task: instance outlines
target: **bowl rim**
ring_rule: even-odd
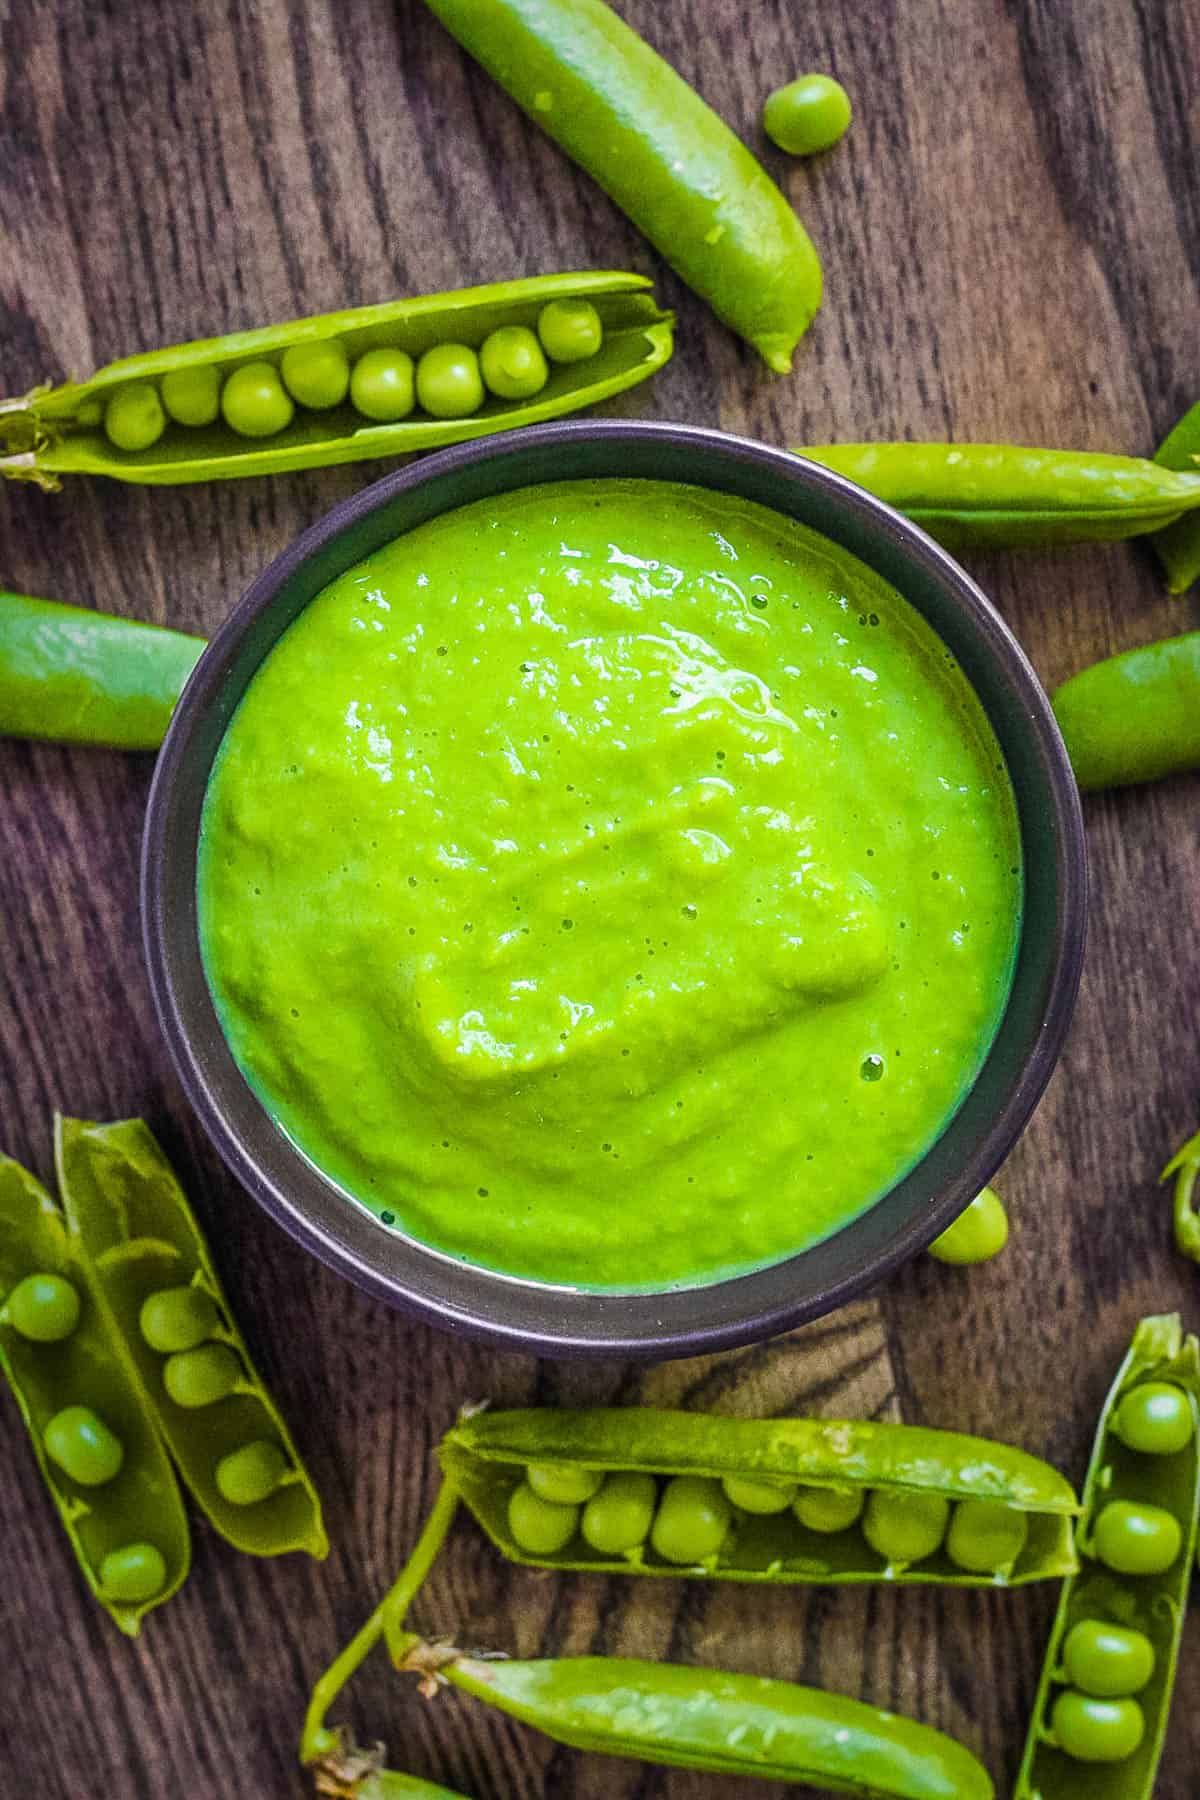
[[[443,1329],[457,1330],[501,1348],[558,1357],[660,1358],[694,1356],[769,1337],[837,1309],[883,1282],[943,1231],[998,1168],[1033,1113],[1057,1062],[1077,996],[1086,931],[1087,895],[1086,851],[1079,793],[1048,698],[1016,637],[983,592],[947,551],[904,516],[839,474],[794,453],[711,428],[665,422],[584,419],[532,426],[461,443],[408,464],[334,505],[257,575],[203,652],[177,703],[154,769],[143,835],[140,880],[143,944],[155,1010],[184,1094],[231,1173],[275,1222],[329,1266],[386,1302]],[[309,558],[398,496],[471,467],[521,457],[533,447],[554,449],[586,438],[614,446],[666,444],[758,465],[816,492],[900,549],[969,619],[978,641],[1015,690],[1049,790],[1057,874],[1051,974],[1037,1035],[1003,1104],[958,1174],[896,1230],[885,1249],[812,1293],[788,1296],[786,1276],[812,1249],[739,1276],[652,1293],[573,1290],[532,1282],[460,1262],[389,1229],[328,1181],[254,1101],[301,1183],[315,1178],[370,1221],[381,1256],[360,1253],[340,1232],[326,1229],[264,1169],[261,1159],[232,1126],[213,1087],[209,1062],[178,989],[169,943],[169,862],[175,798],[189,770],[194,732],[219,695],[229,659],[262,613]],[[394,1270],[397,1250],[403,1263],[466,1272],[491,1304],[465,1304],[432,1294]],[[531,1328],[494,1312],[496,1297],[520,1292],[563,1316]],[[742,1288],[748,1304],[732,1318],[705,1321],[705,1298]],[[1002,1016],[970,1094],[1004,1035],[1008,1013]],[[953,1121],[944,1129],[889,1194],[920,1169]],[[853,1230],[886,1196],[823,1241]],[[195,844],[189,867],[194,888]]]

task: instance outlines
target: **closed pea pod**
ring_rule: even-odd
[[[1002,444],[881,442],[802,446],[795,452],[860,485],[913,520],[937,540],[952,548],[976,545],[1020,547],[1116,540],[1155,531],[1200,507],[1200,473],[1178,472],[1141,458]]]
[[[120,1336],[111,1332],[96,1302],[88,1271],[59,1208],[32,1176],[9,1159],[0,1157],[0,1364],[24,1418],[41,1471],[88,1586],[123,1632],[135,1635],[147,1610],[172,1596],[188,1574],[190,1539],[181,1494]],[[124,1553],[132,1543],[154,1553],[141,1558],[139,1580],[132,1581]],[[30,1315],[31,1277],[41,1292]]]
[[[600,185],[691,287],[780,374],[790,370],[792,351],[821,303],[821,269],[815,250],[791,206],[757,160],[677,73],[600,0],[427,0],[439,20],[531,118]]]
[[[542,276],[357,308],[148,352],[108,365],[86,380],[35,390],[22,399],[0,402],[0,474],[56,489],[66,474],[94,474],[145,484],[169,484],[284,472],[408,454],[572,413],[616,395],[646,378],[671,357],[674,317],[658,308],[649,280],[621,272],[595,271]],[[366,416],[346,400],[314,411],[316,388],[298,414],[281,374],[285,357],[294,373],[302,346],[312,354],[335,343],[356,368],[366,355],[381,351],[416,361],[435,345],[464,344],[473,353],[501,326],[533,331],[542,309],[556,299],[587,300],[603,322],[603,347],[584,364],[556,367],[540,390],[526,398],[487,397],[477,411],[465,417],[432,417],[414,412]],[[206,382],[215,373],[228,406],[231,381],[237,429],[223,415],[196,429],[171,420],[158,438],[143,449],[120,449],[103,430],[105,407],[130,386],[191,379],[199,370]],[[239,372],[257,366],[249,379]]]
[[[801,1583],[882,1581],[1012,1585],[1063,1574],[1077,1567],[1070,1526],[1079,1502],[1058,1472],[1023,1452],[975,1438],[899,1425],[795,1419],[753,1420],[636,1408],[479,1412],[464,1418],[443,1439],[439,1452],[443,1469],[494,1544],[510,1559],[560,1568],[666,1576],[689,1574],[746,1582]],[[533,1552],[511,1530],[509,1498],[528,1484],[528,1470],[561,1464],[605,1477],[595,1496],[585,1503],[578,1530],[557,1551]],[[998,1553],[991,1564],[976,1540],[972,1568],[954,1560],[945,1541],[954,1506],[974,1501],[994,1505],[998,1512],[975,1515],[976,1534],[985,1522]],[[901,1514],[910,1527],[920,1515],[922,1540],[899,1541]],[[658,1523],[670,1494],[674,1496],[666,1518],[679,1514],[678,1534]],[[759,1509],[737,1505],[743,1481]],[[683,1527],[704,1524],[694,1540]]]
[[[1134,784],[1200,768],[1200,630],[1121,653],[1082,670],[1055,690],[1051,700],[1080,787],[1085,790]]]
[[[262,1556],[303,1549],[320,1558],[328,1549],[317,1496],[274,1401],[256,1372],[234,1323],[203,1238],[175,1176],[149,1129],[139,1119],[104,1125],[59,1118],[56,1130],[57,1165],[67,1218],[93,1276],[98,1301],[115,1329],[123,1332],[133,1364],[182,1477],[215,1527],[236,1547]],[[197,1324],[215,1318],[207,1341],[193,1342]],[[177,1292],[182,1288],[202,1295],[198,1305],[184,1306]],[[156,1344],[187,1344],[165,1355]]]
[[[1063,1583],[1013,1800],[1149,1800],[1166,1729],[1200,1506],[1200,1451],[1195,1434],[1200,1392],[1200,1347],[1194,1337],[1183,1338],[1177,1315],[1143,1319],[1107,1397],[1099,1423],[1084,1489],[1084,1516],[1077,1534],[1084,1567]],[[1192,1431],[1175,1451],[1133,1449],[1113,1427],[1144,1386],[1153,1394],[1166,1384],[1187,1396]],[[1130,1512],[1151,1526],[1149,1537],[1127,1531]],[[1168,1562],[1162,1540],[1177,1536]],[[1139,1418],[1140,1405],[1124,1416]],[[1145,1555],[1147,1541],[1158,1554]]]

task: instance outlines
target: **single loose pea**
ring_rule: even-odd
[[[1001,1252],[1007,1243],[1009,1230],[1007,1214],[1003,1202],[993,1189],[985,1187],[950,1226],[928,1246],[928,1254],[945,1263],[956,1265],[970,1265],[988,1260]]]
[[[324,410],[338,405],[345,399],[350,383],[350,362],[344,345],[337,339],[288,346],[281,359],[280,372],[284,385],[297,402],[311,410]]]
[[[825,1535],[831,1535],[847,1529],[858,1521],[863,1511],[867,1497],[863,1490],[851,1488],[803,1487],[800,1491],[793,1505],[793,1512],[799,1523],[807,1529]]]
[[[140,1310],[139,1329],[149,1347],[165,1355],[193,1349],[214,1335],[220,1323],[217,1306],[211,1296],[197,1287],[181,1286],[159,1290],[147,1297]]]
[[[112,1551],[101,1562],[99,1573],[100,1584],[106,1596],[112,1600],[136,1604],[149,1599],[161,1591],[166,1582],[167,1574],[165,1559],[157,1547],[147,1542],[133,1542]]]
[[[165,429],[166,418],[157,389],[149,382],[132,382],[116,391],[106,405],[104,415],[104,429],[109,439],[117,448],[130,452],[144,451],[156,443]]]
[[[50,1343],[65,1340],[74,1331],[80,1317],[81,1303],[78,1291],[68,1280],[51,1272],[34,1272],[25,1277],[11,1290],[4,1307],[8,1322],[23,1337],[33,1342]]]
[[[285,389],[275,366],[267,361],[255,361],[236,368],[226,380],[221,396],[222,413],[228,426],[239,435],[256,438],[275,435],[287,427],[294,417],[294,403]]]
[[[974,1573],[992,1573],[1012,1566],[1023,1550],[1028,1536],[1028,1522],[1025,1514],[994,1501],[968,1497],[955,1506],[946,1540],[947,1555],[958,1568]]]
[[[563,1549],[574,1537],[579,1521],[579,1506],[560,1504],[543,1498],[527,1483],[522,1483],[510,1495],[507,1512],[509,1531],[519,1547],[533,1555],[552,1555]]]
[[[493,394],[506,399],[525,399],[537,394],[546,384],[549,373],[546,357],[535,333],[525,326],[499,327],[485,339],[479,354],[481,372],[485,385]]]
[[[44,1429],[43,1442],[48,1457],[73,1480],[84,1486],[100,1486],[114,1479],[121,1469],[125,1451],[119,1439],[95,1412],[83,1405],[70,1405],[53,1416]]]
[[[281,1449],[271,1440],[257,1440],[229,1453],[218,1462],[215,1472],[215,1480],[219,1493],[230,1504],[248,1506],[262,1501],[278,1488],[288,1470],[288,1463]]]
[[[1174,1516],[1161,1507],[1114,1500],[1105,1506],[1096,1519],[1094,1537],[1096,1554],[1108,1567],[1123,1574],[1142,1575],[1163,1573],[1174,1564],[1182,1544],[1182,1530]]]
[[[657,1486],[653,1477],[645,1472],[614,1472],[607,1476],[598,1492],[584,1506],[581,1521],[581,1532],[586,1543],[600,1554],[607,1556],[622,1555],[637,1548],[645,1542],[651,1528],[657,1499]]]
[[[722,1477],[722,1486],[728,1500],[736,1507],[750,1514],[771,1515],[785,1511],[793,1504],[799,1485],[793,1481],[773,1481],[733,1475]]]
[[[1105,1698],[1121,1697],[1139,1692],[1149,1681],[1155,1668],[1155,1652],[1149,1639],[1139,1631],[1095,1619],[1084,1619],[1073,1626],[1063,1643],[1062,1660],[1065,1672],[1072,1685],[1090,1695]]]
[[[177,1405],[190,1409],[205,1407],[228,1397],[239,1383],[242,1373],[238,1358],[226,1344],[210,1343],[171,1355],[163,1367],[163,1380],[168,1396]]]
[[[161,388],[163,406],[171,419],[187,427],[197,428],[212,424],[220,414],[221,377],[217,367],[202,365],[171,370],[162,377]]]
[[[948,1499],[935,1493],[910,1493],[875,1490],[869,1495],[863,1519],[863,1534],[872,1548],[890,1564],[911,1564],[930,1556],[940,1547],[946,1532],[950,1509]]]
[[[1191,1441],[1194,1426],[1190,1400],[1183,1390],[1169,1382],[1144,1382],[1124,1394],[1112,1421],[1112,1430],[1128,1448],[1141,1454],[1166,1455],[1177,1453]]]
[[[537,321],[537,335],[547,356],[555,363],[568,364],[589,359],[600,350],[603,340],[603,328],[598,311],[590,301],[560,299],[548,303],[542,308]]]
[[[1113,1763],[1126,1759],[1139,1747],[1144,1733],[1144,1716],[1138,1702],[1130,1698],[1112,1699],[1097,1698],[1068,1689],[1058,1695],[1051,1712],[1051,1729],[1061,1749],[1075,1760],[1094,1763]]]
[[[485,396],[478,355],[469,346],[455,343],[435,345],[421,356],[416,368],[416,393],[420,406],[434,418],[458,418],[472,415],[482,406]]]
[[[415,405],[414,366],[412,357],[400,350],[380,348],[366,352],[355,362],[350,379],[350,396],[352,404],[360,414],[376,422],[391,423],[407,417]]]
[[[589,1499],[598,1491],[603,1479],[602,1472],[589,1470],[574,1464],[530,1464],[526,1471],[526,1480],[536,1495],[545,1500],[560,1504],[579,1504]]]
[[[699,1564],[719,1551],[728,1531],[731,1520],[731,1508],[719,1481],[705,1477],[675,1476],[667,1482],[660,1498],[651,1531],[651,1543],[654,1550],[663,1560],[682,1565]]]
[[[848,93],[834,78],[820,73],[809,73],[772,92],[763,106],[763,124],[766,134],[780,148],[793,155],[811,155],[827,150],[843,136],[851,123],[852,109]]]

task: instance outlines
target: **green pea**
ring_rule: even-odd
[[[294,417],[294,403],[285,389],[275,366],[267,361],[255,361],[236,368],[226,380],[221,396],[222,415],[231,429],[242,436],[260,438],[275,435],[287,427]]]
[[[799,1523],[807,1529],[825,1535],[831,1535],[847,1529],[858,1521],[862,1514],[867,1497],[861,1488],[802,1487],[793,1505],[793,1512]]]
[[[705,1477],[675,1476],[664,1487],[651,1529],[651,1543],[656,1554],[666,1561],[681,1565],[699,1564],[716,1555],[727,1536],[733,1512],[719,1481]]]
[[[188,1409],[202,1408],[228,1397],[236,1388],[242,1377],[241,1365],[235,1353],[226,1344],[210,1343],[171,1355],[164,1366],[163,1379],[168,1396],[175,1404]]]
[[[768,1516],[786,1511],[793,1504],[798,1488],[797,1482],[760,1480],[736,1475],[722,1477],[722,1486],[728,1500],[737,1508],[751,1514]]]
[[[221,379],[219,370],[211,365],[196,365],[170,371],[162,377],[161,388],[163,406],[171,419],[185,427],[197,428],[212,424],[219,416],[221,400]]]
[[[160,1550],[151,1543],[134,1542],[113,1550],[104,1557],[99,1569],[99,1580],[106,1597],[116,1601],[135,1604],[146,1601],[162,1590],[167,1580],[166,1562]]]
[[[1074,1687],[1096,1697],[1113,1698],[1136,1693],[1146,1686],[1154,1672],[1155,1652],[1149,1639],[1140,1631],[1094,1619],[1084,1619],[1074,1625],[1063,1642],[1062,1661],[1067,1677]]]
[[[72,1405],[61,1410],[51,1418],[44,1429],[43,1442],[48,1457],[73,1480],[84,1486],[100,1486],[114,1479],[120,1471],[124,1458],[124,1449],[119,1439],[96,1413],[86,1406]]]
[[[764,104],[763,125],[767,136],[780,148],[793,155],[812,155],[828,149],[844,135],[851,123],[852,111],[850,99],[842,85],[830,76],[811,72],[772,92]]]
[[[1094,1537],[1096,1555],[1110,1568],[1122,1574],[1143,1575],[1163,1573],[1173,1565],[1181,1549],[1182,1535],[1180,1525],[1172,1514],[1157,1506],[1113,1500],[1103,1508],[1096,1519]]]
[[[974,1573],[993,1573],[1013,1565],[1023,1550],[1028,1536],[1028,1522],[1025,1514],[994,1501],[968,1497],[955,1506],[946,1540],[946,1551],[951,1561],[962,1570]]]
[[[278,1445],[268,1440],[259,1440],[247,1444],[228,1454],[217,1463],[215,1479],[219,1493],[230,1504],[242,1506],[253,1505],[265,1499],[279,1487],[288,1471],[287,1460]]]
[[[141,1334],[149,1347],[164,1355],[193,1349],[214,1335],[220,1323],[217,1306],[209,1294],[193,1286],[181,1286],[159,1290],[147,1297],[140,1310],[139,1323]]]
[[[613,1473],[607,1476],[597,1494],[584,1505],[581,1521],[581,1531],[586,1544],[605,1557],[623,1555],[643,1545],[649,1533],[657,1501],[657,1484],[651,1474],[630,1471]]]
[[[104,404],[99,396],[95,396],[81,403],[76,414],[76,422],[81,426],[92,428],[102,425],[104,414]]]
[[[55,1273],[35,1272],[25,1277],[11,1291],[3,1308],[8,1321],[23,1338],[40,1343],[58,1342],[70,1337],[80,1318],[81,1304],[79,1293],[69,1281]]]
[[[1127,1759],[1141,1744],[1145,1726],[1142,1710],[1137,1701],[1130,1698],[1112,1699],[1097,1698],[1068,1689],[1058,1695],[1051,1712],[1050,1726],[1061,1749],[1075,1760],[1093,1763],[1113,1763]]]
[[[117,390],[105,405],[104,428],[109,439],[117,448],[130,452],[139,452],[152,447],[162,435],[166,424],[166,419],[157,389],[150,382],[133,382]]]
[[[290,345],[281,357],[280,372],[284,385],[295,400],[310,410],[325,410],[341,404],[345,399],[350,383],[350,363],[345,347],[338,339]]]
[[[537,394],[546,384],[549,374],[546,357],[535,333],[524,326],[500,327],[486,338],[479,353],[481,373],[486,386],[493,394],[506,399],[525,399]]]
[[[355,363],[350,380],[350,398],[355,409],[365,417],[377,422],[395,422],[408,416],[415,404],[413,358],[403,351],[381,348],[365,352]]]
[[[544,1500],[563,1505],[581,1503],[591,1498],[598,1490],[604,1478],[601,1472],[589,1470],[575,1464],[530,1464],[526,1471],[526,1480],[536,1495]]]
[[[579,1508],[575,1505],[559,1504],[540,1497],[528,1483],[521,1483],[509,1497],[507,1516],[511,1535],[519,1547],[530,1554],[548,1556],[562,1550],[574,1537],[579,1521]]]
[[[446,343],[432,347],[421,356],[416,368],[416,395],[422,409],[434,418],[460,418],[473,414],[482,406],[485,396],[479,361],[475,351],[462,344]]]
[[[947,1264],[970,1265],[986,1261],[1000,1253],[1006,1245],[1009,1231],[1007,1214],[1003,1202],[993,1189],[985,1187],[950,1226],[934,1240],[927,1250],[930,1255]]]
[[[912,1564],[927,1558],[940,1547],[946,1532],[950,1509],[948,1500],[939,1494],[894,1492],[875,1490],[869,1495],[863,1519],[863,1533],[870,1546],[890,1564]]]
[[[590,301],[560,299],[549,302],[542,308],[537,321],[537,335],[547,356],[555,363],[566,364],[587,360],[599,352],[603,339],[603,329],[599,313]]]
[[[1128,1448],[1141,1454],[1167,1455],[1176,1453],[1190,1443],[1193,1433],[1193,1417],[1189,1397],[1178,1387],[1168,1382],[1143,1382],[1124,1395],[1111,1422],[1111,1429]]]

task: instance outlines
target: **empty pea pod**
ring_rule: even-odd
[[[609,398],[646,378],[670,358],[673,345],[673,316],[657,307],[649,280],[629,273],[597,271],[550,275],[363,307],[139,354],[108,365],[86,380],[37,389],[22,399],[0,402],[0,474],[56,489],[68,473],[101,475],[144,484],[170,484],[274,473],[402,455],[568,414]],[[366,417],[344,398],[331,402],[341,377],[332,365],[317,369],[316,350],[334,343],[352,365],[377,352],[399,353],[416,361],[436,346],[459,345],[474,354],[494,331],[510,325],[535,330],[543,307],[557,299],[590,301],[602,322],[603,343],[587,360],[554,367],[537,393],[512,400],[479,392],[477,409],[464,416],[435,417],[398,407],[394,391],[379,417]],[[180,423],[180,393],[203,416],[203,399],[182,380],[187,375],[211,397],[211,372],[219,375],[223,413],[200,425]],[[109,407],[131,391],[142,408],[120,405],[137,416],[117,441],[104,429]],[[158,394],[170,376],[156,416],[143,390]],[[295,407],[293,392],[307,392],[308,402]],[[297,353],[304,347],[313,353],[307,366]],[[155,436],[150,428],[166,412]]]
[[[1103,1407],[1083,1492],[1084,1515],[1077,1535],[1084,1567],[1063,1583],[1014,1794],[1021,1800],[1149,1800],[1165,1734],[1195,1543],[1200,1495],[1200,1344],[1182,1335],[1178,1315],[1143,1319]],[[1163,1432],[1166,1393],[1177,1395],[1181,1404],[1170,1408],[1171,1428]],[[1163,1553],[1145,1556],[1145,1544],[1150,1542]],[[1147,1530],[1125,1531],[1131,1519]]]
[[[853,481],[910,518],[936,539],[952,548],[976,545],[1019,547],[1115,540],[1156,531],[1200,507],[1200,472],[1180,472],[1143,458],[1001,444],[881,442],[799,446],[795,453]]]
[[[1049,1465],[1019,1450],[969,1436],[894,1424],[793,1419],[756,1420],[638,1409],[478,1411],[462,1419],[443,1439],[438,1453],[445,1473],[494,1544],[511,1560],[555,1568],[780,1583],[934,1582],[1009,1586],[1066,1574],[1077,1567],[1071,1528],[1080,1506],[1068,1482]],[[514,1493],[528,1492],[528,1468],[560,1465],[605,1477],[594,1496],[578,1507],[562,1506],[555,1546],[524,1536],[510,1505]],[[739,1483],[749,1483],[750,1508],[737,1505]],[[998,1547],[990,1567],[988,1545]]]
[[[186,1484],[217,1530],[239,1549],[263,1556],[301,1549],[322,1558],[328,1551],[319,1500],[280,1413],[255,1368],[229,1308],[200,1229],[172,1170],[148,1127],[139,1119],[101,1125],[61,1117],[56,1124],[56,1156],[65,1213],[111,1328],[121,1333],[156,1422]],[[195,1334],[207,1322],[210,1328],[201,1340]]]
[[[11,1159],[0,1156],[0,1362],[25,1421],[37,1460],[88,1586],[122,1631],[135,1635],[145,1614],[180,1588],[190,1565],[190,1538],[181,1493],[121,1338],[112,1332],[94,1294],[91,1275],[57,1205],[35,1179]]]

